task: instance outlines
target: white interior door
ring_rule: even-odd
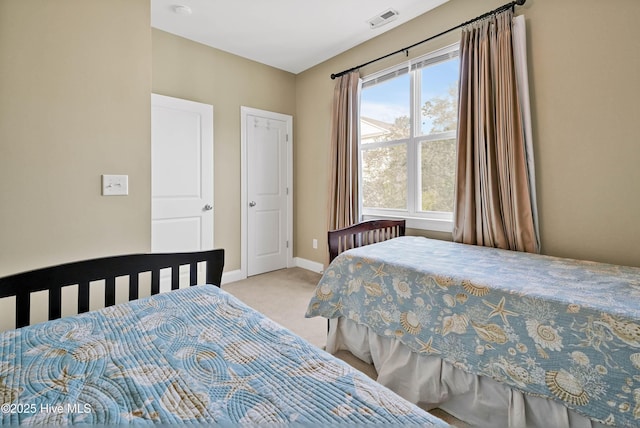
[[[166,252],[191,251],[212,249],[214,241],[213,228],[214,224],[213,207],[213,106],[186,100],[152,94],[152,237],[151,248],[153,252]]]
[[[291,233],[292,229],[291,206],[292,193],[291,184],[291,148],[290,139],[292,120],[291,116],[253,109],[243,108],[243,139],[246,146],[246,207],[247,275],[249,276],[288,267],[291,256]]]

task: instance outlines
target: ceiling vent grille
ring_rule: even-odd
[[[393,9],[389,9],[368,20],[369,25],[372,30],[386,24],[396,19],[398,15],[397,11]]]

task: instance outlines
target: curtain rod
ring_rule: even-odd
[[[521,6],[525,4],[527,0],[516,0],[501,6],[489,12],[483,14],[475,18],[470,20],[423,40],[406,47],[390,53],[375,59],[351,68],[331,75],[332,80],[343,75],[386,58],[402,52],[408,52],[408,50],[455,30],[479,20],[483,19],[487,17],[515,7],[516,5]]]

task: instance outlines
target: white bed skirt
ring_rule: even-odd
[[[331,320],[326,349],[333,354],[341,350],[347,350],[360,359],[374,365],[378,373],[378,382],[388,387],[406,399],[421,406],[425,409],[440,408],[461,420],[473,426],[484,427],[508,427],[512,428],[529,427],[570,427],[574,428],[602,427],[606,425],[595,422],[566,408],[561,404],[545,398],[533,396],[514,390],[491,379],[467,373],[436,357],[421,355],[411,351],[394,338],[381,337],[371,331],[367,327],[346,319]]]

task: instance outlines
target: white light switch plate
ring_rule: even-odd
[[[102,175],[102,195],[106,196],[119,195],[128,195],[128,175],[108,175],[104,174],[106,175]]]

